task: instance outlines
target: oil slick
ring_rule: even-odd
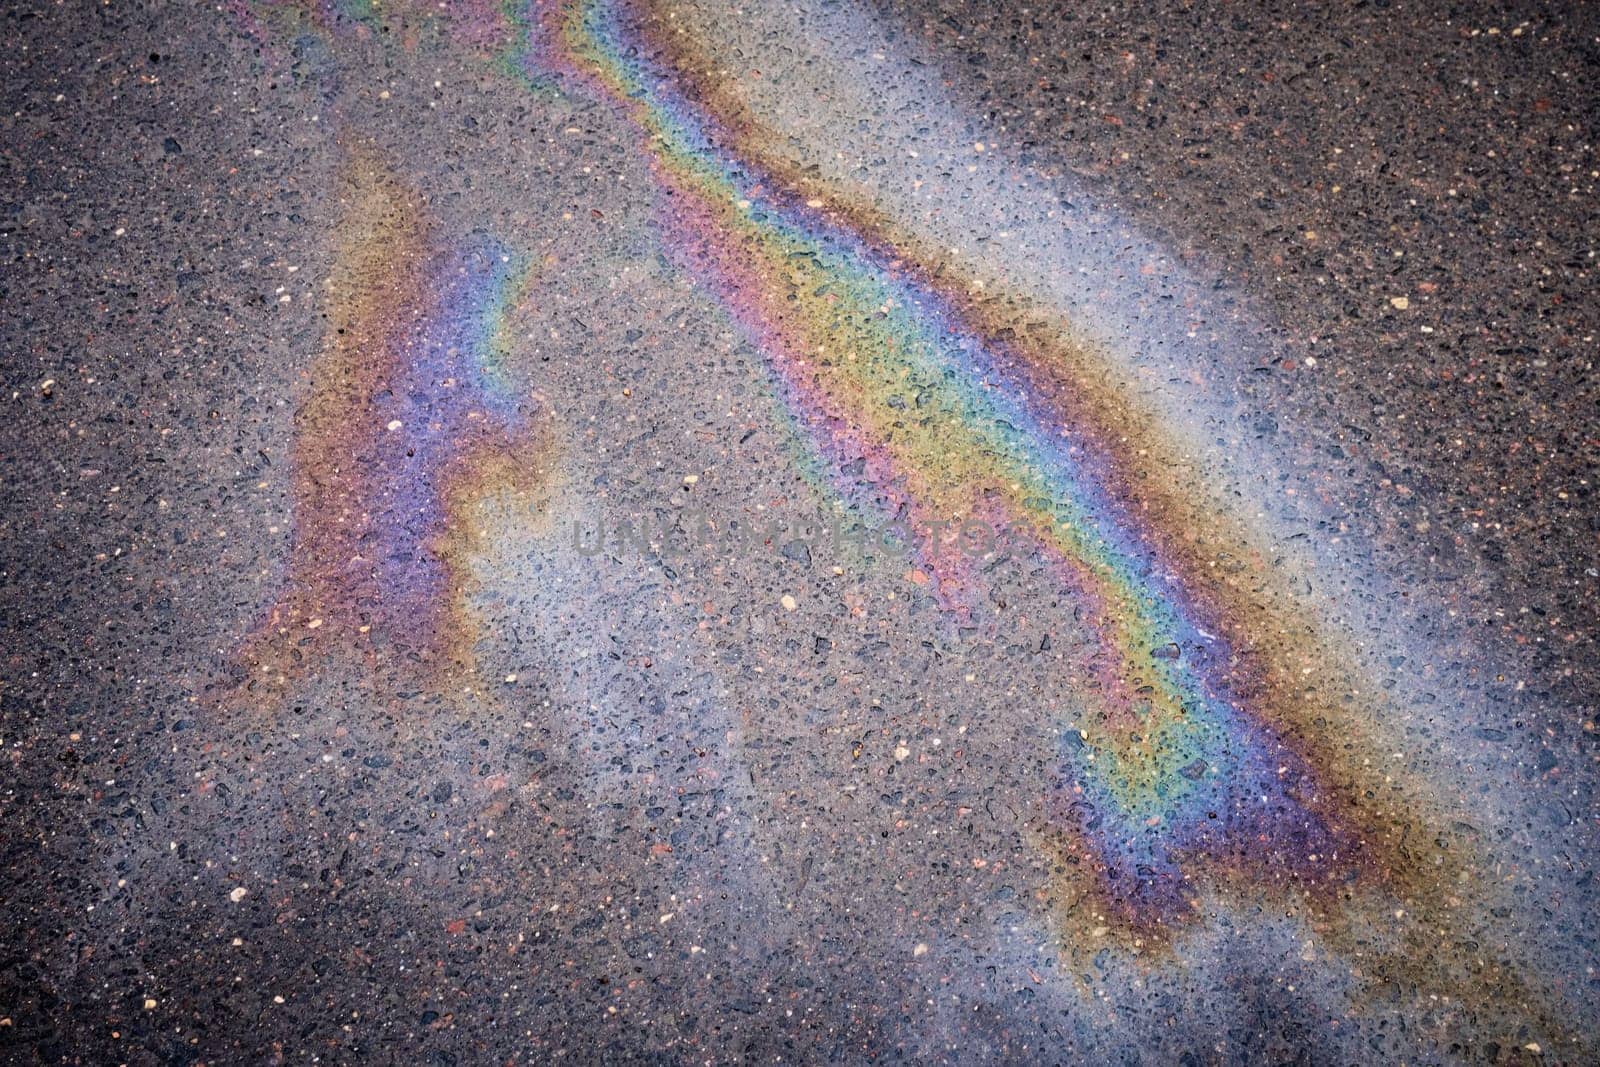
[[[555,471],[548,425],[536,399],[519,391],[506,364],[515,310],[528,296],[532,274],[525,261],[493,238],[446,239],[430,221],[420,197],[393,176],[377,153],[357,151],[341,175],[345,217],[337,237],[337,266],[329,284],[326,340],[311,372],[310,395],[296,415],[293,463],[293,541],[282,590],[264,623],[243,650],[252,683],[277,687],[320,668],[333,656],[414,682],[471,672],[473,629],[469,614],[470,558],[487,544],[489,528],[542,513],[535,498],[547,496]]]
[[[693,33],[662,6],[601,1],[539,8],[573,86],[602,95],[638,130],[659,182],[662,235],[766,358],[775,393],[838,497],[858,512],[910,525],[914,563],[951,619],[966,622],[995,589],[940,525],[979,519],[1047,565],[1092,645],[1038,714],[1061,725],[1058,780],[1033,831],[1057,863],[1057,913],[1075,971],[1104,946],[1171,959],[1177,937],[1218,908],[1265,908],[1297,920],[1349,960],[1354,973],[1431,988],[1492,1014],[1550,1022],[1547,1005],[1473,940],[1451,941],[1443,932],[1471,920],[1490,889],[1473,881],[1473,862],[1427,801],[1428,787],[1385,772],[1376,704],[1358,690],[1356,661],[1273,566],[1263,541],[1192,467],[1164,462],[1180,445],[1114,378],[1107,355],[1029,301],[989,297],[947,257],[845,188],[822,189],[722,83],[727,75],[695,50]]]
[[[774,398],[819,486],[861,517],[909,528],[909,560],[951,625],[1004,625],[996,577],[957,542],[964,523],[980,522],[1051,575],[1050,604],[1086,638],[1032,711],[1058,771],[1028,828],[1053,867],[1049,905],[1074,976],[1106,947],[1153,965],[1182,963],[1182,939],[1225,911],[1291,921],[1344,959],[1352,976],[1461,1001],[1494,1027],[1557,1033],[1555,1000],[1503,959],[1485,918],[1496,893],[1426,781],[1408,780],[1386,755],[1385,710],[1361,680],[1360,658],[1275,559],[1271,540],[1201,466],[1181,461],[1187,446],[1118,372],[1137,357],[1098,346],[1039,295],[998,295],[887,206],[803,167],[664,8],[605,0],[511,5],[497,32],[476,19],[469,43],[501,42],[497,63],[524,86],[558,83],[574,96],[603,101],[632,128],[654,175],[661,241],[761,354]],[[283,595],[249,650],[257,677],[301,674],[330,651],[444,675],[469,665],[471,625],[462,616],[477,501],[548,484],[553,466],[541,416],[495,373],[505,318],[527,286],[517,256],[489,241],[450,242],[421,220],[419,200],[368,160],[352,163],[334,314],[313,397],[296,425],[294,548]]]

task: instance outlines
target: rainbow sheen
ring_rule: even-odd
[[[425,219],[417,197],[383,172],[381,163],[367,155],[350,167],[350,214],[344,223],[326,347],[314,368],[311,395],[297,416],[294,462],[294,533],[285,589],[265,630],[265,637],[296,654],[270,662],[268,670],[301,660],[300,648],[337,642],[373,655],[440,668],[468,658],[467,633],[460,618],[466,571],[464,557],[474,540],[468,511],[473,503],[503,487],[539,481],[544,471],[546,442],[530,398],[517,387],[506,362],[512,312],[527,296],[532,276],[528,261],[487,234],[443,242]]]
[[[1362,835],[1331,812],[1312,765],[1274,727],[1271,713],[1243,695],[1223,604],[1196,592],[1200,577],[1168,555],[1127,486],[1124,459],[1080,413],[1092,402],[1030,353],[987,332],[927,272],[789,191],[787,182],[736,152],[742,138],[684,94],[673,72],[647,58],[660,51],[636,34],[622,4],[577,4],[561,27],[573,64],[617,103],[645,134],[667,199],[661,211],[667,236],[765,355],[779,394],[843,499],[856,508],[908,526],[917,563],[945,608],[961,617],[983,591],[981,578],[950,527],[978,519],[1047,560],[1097,639],[1076,728],[1064,731],[1055,812],[1089,842],[1110,909],[1137,928],[1166,924],[1188,911],[1190,871],[1219,867],[1319,884],[1335,869],[1350,878],[1365,860]]]

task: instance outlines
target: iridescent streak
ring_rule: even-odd
[[[1124,461],[1086,426],[1068,425],[1068,412],[1092,399],[1065,397],[1025,355],[977,330],[921,270],[782,191],[782,182],[733,152],[739,136],[682,95],[673,72],[646,59],[652,44],[634,36],[617,3],[587,3],[573,10],[562,29],[575,69],[600,85],[650,138],[656,171],[670,200],[661,210],[666,228],[769,359],[782,398],[836,477],[837,488],[852,504],[906,517],[915,533],[915,551],[944,605],[959,612],[970,602],[978,578],[952,535],[940,536],[929,524],[975,517],[1007,530],[1052,561],[1100,641],[1086,713],[1062,755],[1072,783],[1059,806],[1092,841],[1111,888],[1107,895],[1129,921],[1161,923],[1184,909],[1185,857],[1214,869],[1289,871],[1303,883],[1319,882],[1335,864],[1347,875],[1362,858],[1358,832],[1333,820],[1307,766],[1245,703],[1213,595],[1203,598],[1127,500]]]
[[[499,488],[538,480],[545,462],[544,436],[505,370],[509,314],[525,294],[529,276],[526,262],[487,237],[438,248],[421,216],[417,199],[364,160],[353,168],[338,269],[333,281],[328,342],[315,368],[312,395],[297,415],[294,463],[294,538],[285,589],[255,646],[270,645],[281,653],[336,645],[372,656],[441,670],[469,658],[461,616],[466,554],[473,542],[470,505]],[[275,666],[287,673],[305,656],[279,655]]]

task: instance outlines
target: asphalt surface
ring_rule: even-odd
[[[0,1058],[14,1063],[476,1062],[1596,1063],[1600,510],[1595,495],[1600,8],[1581,4],[1083,4],[349,3],[11,4],[4,12],[0,448]]]

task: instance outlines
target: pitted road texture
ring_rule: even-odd
[[[4,757],[0,1041],[7,1062],[1586,1063],[1596,1058],[1597,607],[1595,194],[1600,20],[1591,8],[1363,4],[1342,8],[589,0],[240,0],[218,5],[15,5],[5,13],[4,375],[0,737]]]

